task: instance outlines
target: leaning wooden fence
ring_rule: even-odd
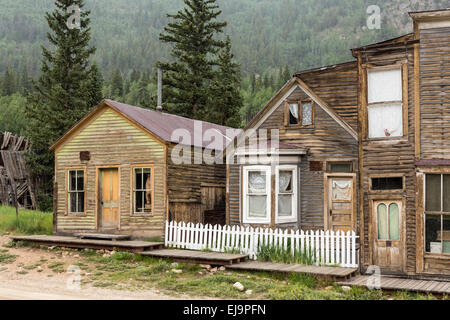
[[[334,232],[329,230],[305,231],[301,230],[258,228],[235,226],[206,225],[172,221],[166,221],[165,230],[165,246],[170,247],[197,250],[209,250],[217,252],[236,252],[248,254],[251,259],[257,259],[259,250],[264,247],[278,247],[290,252],[293,256],[296,252],[309,252],[315,264],[324,265],[337,265],[343,267],[358,267],[357,259],[356,236],[355,231],[345,233],[341,231]]]

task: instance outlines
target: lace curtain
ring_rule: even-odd
[[[292,200],[293,194],[278,194],[278,216],[291,216],[292,212]],[[278,180],[279,187],[279,193],[283,193],[292,192],[293,188],[292,187],[292,171],[279,171],[279,182]]]
[[[298,119],[298,104],[290,104],[289,108],[290,112],[294,118]]]

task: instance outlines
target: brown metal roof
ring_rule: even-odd
[[[234,137],[239,134],[242,130],[219,125],[203,121],[191,119],[167,113],[125,104],[109,99],[104,99],[98,106],[79,121],[52,145],[49,149],[53,149],[61,142],[64,137],[70,135],[82,123],[103,107],[108,106],[149,132],[164,142],[175,143],[180,143],[180,136],[187,131],[190,140],[183,140],[183,144],[198,147],[219,150],[223,150]],[[203,138],[208,130],[208,136],[213,136],[216,131],[221,137],[222,141],[214,141],[210,138],[205,142]]]

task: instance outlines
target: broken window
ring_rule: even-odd
[[[133,207],[134,213],[139,214],[147,213],[152,213],[152,193],[153,189],[152,172],[152,168],[148,167],[144,168],[133,168]]]
[[[287,126],[291,125],[292,126],[311,126],[313,123],[313,102],[309,101],[303,101],[301,102],[291,102],[286,104],[285,125]]]
[[[433,253],[441,253],[450,254],[450,174],[425,174],[425,240],[426,252]]]
[[[84,170],[68,170],[68,205],[69,213],[84,213],[85,209],[85,203]]]
[[[403,136],[403,112],[402,89],[402,72],[401,68],[387,70],[385,69],[380,70],[374,69],[368,71],[368,86],[367,90],[368,96],[368,138],[395,137]]]

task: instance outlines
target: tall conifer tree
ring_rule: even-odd
[[[164,70],[163,82],[166,88],[165,101],[169,110],[174,113],[193,118],[200,118],[207,104],[210,92],[209,85],[214,79],[215,73],[213,69],[217,64],[216,53],[224,46],[224,42],[217,39],[217,35],[221,33],[227,23],[216,20],[221,12],[215,0],[184,0],[186,7],[173,15],[168,15],[172,20],[160,35],[160,40],[173,45],[172,56],[177,60],[172,63],[160,63]]]
[[[46,35],[50,44],[48,48],[42,47],[42,56],[41,74],[34,86],[33,93],[27,96],[27,104],[26,115],[28,119],[27,137],[31,139],[31,150],[27,156],[27,161],[33,174],[39,178],[41,190],[44,194],[50,194],[52,189],[53,165],[53,154],[48,147],[88,112],[92,108],[100,102],[102,95],[100,90],[101,86],[98,68],[90,66],[90,58],[96,49],[89,45],[91,34],[89,11],[83,10],[84,0],[55,0],[55,8],[53,12],[47,12],[45,16],[50,30]],[[78,11],[80,19],[75,19]]]

